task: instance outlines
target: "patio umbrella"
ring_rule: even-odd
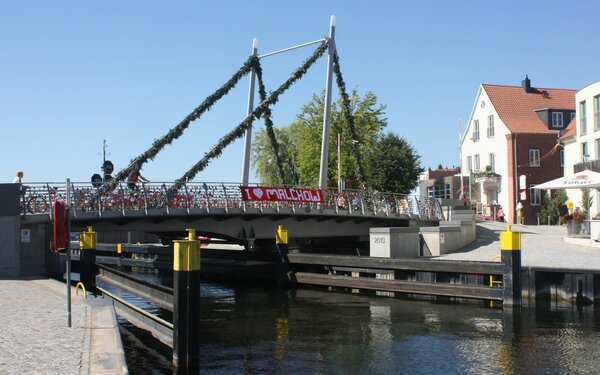
[[[589,170],[585,170],[580,172],[543,183],[532,187],[535,189],[540,189],[544,190],[549,189],[558,189],[562,188],[567,189],[594,188],[600,188],[600,173]]]

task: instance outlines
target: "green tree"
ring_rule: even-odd
[[[542,206],[538,214],[540,222],[550,225],[552,223],[559,223],[559,216],[560,216],[558,207],[564,204],[568,199],[565,189],[559,189],[555,192],[553,197],[547,194],[544,197],[542,201]],[[550,222],[548,222],[548,218],[550,218]]]
[[[354,119],[356,131],[358,139],[351,139],[350,133],[341,110],[339,102],[332,105],[328,173],[328,180],[333,181],[337,178],[337,134],[341,134],[341,174],[346,183],[346,187],[357,187],[358,169],[356,159],[353,152],[355,146],[365,156],[376,141],[379,133],[388,124],[385,115],[385,106],[377,103],[377,97],[368,91],[362,99],[354,89],[350,97],[351,113]],[[281,150],[282,159],[287,163],[293,162],[295,166],[287,166],[286,183],[317,186],[319,177],[324,98],[323,92],[320,96],[314,95],[309,103],[304,105],[293,123],[286,127],[275,131]],[[266,133],[263,129],[256,132],[252,153],[253,164],[262,183],[280,183],[276,169],[275,158]]]
[[[404,193],[408,193],[418,185],[418,179],[420,174],[423,170],[420,165],[420,157],[414,148],[403,138],[399,137],[393,133],[387,133],[380,137],[374,145],[368,157],[368,164],[369,184],[371,188],[383,191]]]

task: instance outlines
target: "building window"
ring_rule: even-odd
[[[489,115],[488,118],[488,119],[487,137],[492,139],[495,135],[494,121],[494,117],[493,115]]]
[[[494,153],[490,153],[489,156],[489,165],[491,169],[491,172],[495,172],[495,155]]]
[[[571,112],[570,115],[570,121],[574,121],[572,120],[576,117],[576,113],[575,112]]]
[[[448,184],[444,184],[446,185],[436,185],[428,187],[428,197],[431,198],[437,198],[450,199],[451,197],[450,185]]]
[[[478,154],[477,153],[474,157],[474,169],[475,171],[479,171],[481,170],[480,159],[480,155]]]
[[[552,127],[557,128],[562,128],[563,126],[563,113],[561,112],[552,112]]]
[[[530,149],[529,152],[529,166],[532,167],[540,167],[540,150],[538,149]]]
[[[579,106],[580,114],[580,135],[583,135],[582,136],[587,134],[587,121],[586,106],[586,102],[585,101],[581,102],[580,102]]]
[[[540,206],[541,204],[541,190],[537,189],[534,189],[534,186],[537,186],[532,184],[531,186],[530,184],[530,205],[533,206]]]
[[[561,149],[560,152],[560,166],[563,167],[564,167],[564,150]]]
[[[600,130],[600,95],[594,97],[594,127],[595,131],[596,131]]]
[[[596,160],[600,160],[600,139],[596,139],[595,142]]]
[[[472,162],[472,158],[471,156],[467,156],[467,169],[470,173],[472,170],[472,166],[473,168]]]
[[[588,150],[588,146],[587,142],[583,142],[581,145],[581,158],[582,162],[584,162],[588,161],[589,155]]]
[[[472,137],[474,142],[475,142],[479,141],[480,137],[479,126],[479,122],[478,120],[474,120],[473,125],[473,133]]]

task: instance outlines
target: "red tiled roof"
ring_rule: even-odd
[[[487,84],[482,84],[483,88],[489,97],[500,118],[508,128],[511,133],[552,134],[556,134],[557,130],[550,130],[540,119],[534,110],[547,108],[575,110],[575,98],[576,90],[543,88],[532,88],[532,93],[526,93],[521,86],[507,86]]]
[[[453,168],[451,169],[440,169],[429,171],[429,179],[436,179],[454,175],[460,173],[459,169]]]
[[[560,141],[564,141],[565,139],[569,138],[575,134],[576,132],[576,127],[577,121],[576,123],[576,118],[573,118],[573,119],[565,129],[565,131],[560,137]]]

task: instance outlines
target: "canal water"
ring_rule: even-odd
[[[266,286],[203,282],[201,289],[201,373],[228,374],[430,374],[495,374],[548,373],[587,374],[600,372],[600,323],[597,307],[558,307],[549,301],[517,310],[503,310],[482,302],[462,302],[397,298],[309,289],[277,290]],[[170,349],[124,321],[119,321],[129,368],[132,374],[173,374]],[[169,313],[126,295],[138,304],[170,319]],[[149,279],[169,286],[170,278],[156,275],[144,275]]]

